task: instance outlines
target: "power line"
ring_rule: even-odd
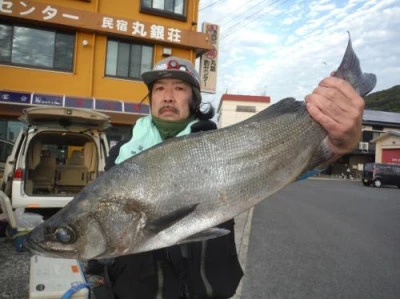
[[[237,11],[241,11],[241,15],[235,15],[230,18],[223,19],[223,23],[220,22],[219,25],[222,27],[232,22],[237,22],[239,16],[239,19],[242,15],[243,16],[252,9],[257,7],[260,4],[266,0],[247,0],[249,1],[244,1],[244,4],[240,6],[235,9]],[[210,2],[205,6],[199,9],[199,11],[205,9],[221,2],[223,0],[217,0],[213,2]],[[254,1],[259,1],[252,5],[249,8],[249,4]],[[246,8],[246,9],[243,8],[247,7]]]
[[[198,5],[199,9],[200,7],[204,7],[205,5],[209,5],[208,4],[213,2],[213,0],[207,0],[209,1],[205,0],[206,1],[202,0],[197,1],[199,2]]]
[[[239,15],[233,16],[229,19],[221,24],[221,27],[223,27],[230,23],[234,22],[235,24],[239,22],[241,18],[246,16],[246,14],[255,8],[258,8],[259,5],[263,3],[261,2],[265,2],[265,0],[259,0],[261,1],[256,0],[255,1],[254,5],[249,5],[250,3],[254,1],[255,0],[250,0],[250,1],[245,2],[245,4],[240,6],[235,10],[237,11],[241,11],[241,13]],[[243,8],[247,7],[246,8],[246,9]]]
[[[281,0],[275,0],[275,1],[265,6],[261,9],[259,9],[247,16],[243,14],[243,18],[241,18],[241,19],[230,26],[226,27],[227,28],[222,31],[229,31],[234,28],[236,27],[250,24],[254,19],[254,18],[258,18],[261,16],[263,16],[266,11],[267,10],[271,8],[271,6],[280,1]],[[246,23],[247,19],[248,21],[249,19],[253,19],[251,21]]]
[[[243,28],[249,25],[261,17],[265,15],[266,11],[273,7],[281,1],[281,5],[289,1],[287,0],[276,0],[269,4],[262,4],[266,0],[249,0],[242,5],[235,9],[238,11],[243,11],[238,15],[234,16],[230,18],[226,21],[220,23],[220,28],[222,29],[221,34],[220,40],[223,40],[233,36],[235,32],[234,30],[239,26]],[[213,2],[208,2],[208,4],[199,10],[203,10],[207,8],[216,5],[223,0],[217,0]],[[261,5],[265,6],[261,9],[258,9]],[[249,6],[249,4],[254,1],[256,2]],[[225,26],[229,24],[232,25]]]
[[[217,4],[222,1],[224,0],[217,0],[214,2],[209,2],[211,3],[207,5],[207,6],[199,8],[199,11],[201,11],[213,6]]]
[[[228,38],[233,35],[234,31],[233,29],[239,26],[244,27],[245,27],[252,23],[261,17],[265,15],[266,9],[271,9],[272,5],[276,4],[280,2],[280,0],[276,0],[266,7],[265,8],[245,17],[242,22],[238,22],[227,28],[222,31],[220,40],[222,40]],[[281,4],[288,2],[288,0],[284,0]],[[225,31],[226,32],[228,33],[224,35]],[[245,23],[246,20],[250,20],[246,22]]]

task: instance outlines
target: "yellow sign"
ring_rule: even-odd
[[[212,93],[216,93],[217,76],[218,54],[219,30],[219,26],[214,24],[204,23],[203,26],[203,32],[209,34],[211,41],[211,49],[202,55],[200,63],[200,68],[201,90],[203,92]]]

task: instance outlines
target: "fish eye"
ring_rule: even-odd
[[[61,227],[56,229],[54,235],[56,240],[61,243],[66,244],[70,244],[74,242],[75,240],[75,234],[72,229],[71,229],[67,227]]]

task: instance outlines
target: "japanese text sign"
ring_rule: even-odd
[[[151,40],[160,42],[178,44],[195,48],[210,49],[209,41],[207,35],[203,33],[147,22],[102,14],[88,11],[73,9],[56,5],[49,1],[51,3],[46,3],[22,0],[0,0],[0,15],[51,23],[53,24],[69,26],[69,27],[98,32],[107,32],[120,35],[131,36],[146,40]]]
[[[203,26],[203,32],[204,32],[210,35],[212,49],[202,55],[200,63],[201,92],[216,93],[217,75],[218,54],[219,30],[219,26],[214,24],[204,23]]]

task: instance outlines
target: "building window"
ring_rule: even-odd
[[[0,23],[0,63],[7,64],[65,71],[72,72],[73,66],[74,47],[75,41],[75,33],[60,32],[55,30],[46,30],[22,26],[3,24]]]
[[[13,148],[13,143],[5,140],[0,139],[0,168],[3,173],[5,165],[5,164],[8,157],[10,155]]]
[[[366,131],[362,131],[362,141],[365,142],[370,142],[373,138],[373,132],[371,131],[364,130]]]
[[[141,74],[146,71],[150,71],[152,67],[153,55],[153,48],[152,46],[136,44],[112,40],[108,40],[107,46],[106,69],[106,75],[116,77],[141,80]]]
[[[373,125],[372,128],[372,130],[377,131],[383,131],[384,127],[383,126]]]
[[[141,0],[141,12],[158,15],[165,17],[173,18],[179,20],[186,21],[186,0]]]
[[[0,119],[0,139],[3,139],[14,142],[17,137],[20,130],[23,125],[24,124],[20,121],[16,121],[4,119]]]
[[[251,106],[237,105],[236,107],[236,111],[239,112],[245,112],[256,113],[257,111],[256,112],[256,108],[255,106]]]

